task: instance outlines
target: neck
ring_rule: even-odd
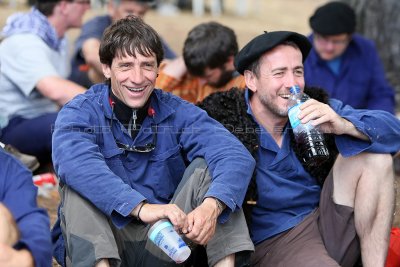
[[[50,24],[54,27],[58,37],[60,38],[64,37],[65,34],[67,30],[67,26],[66,26],[64,21],[61,20],[63,19],[58,16],[55,16],[54,14],[47,17]]]
[[[142,124],[142,123],[147,115],[147,111],[149,106],[150,98],[149,99],[142,108],[133,109],[128,106],[114,95],[112,91],[110,89],[110,96],[112,100],[113,100],[115,104],[114,108],[114,112],[119,121],[125,126],[128,125],[132,118],[133,111],[135,110],[136,112],[136,117],[137,115],[136,122],[138,124]]]

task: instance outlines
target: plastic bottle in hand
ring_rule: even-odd
[[[290,123],[292,127],[296,142],[299,148],[302,159],[305,164],[309,166],[314,167],[318,166],[329,158],[329,153],[327,147],[325,143],[323,134],[319,130],[317,126],[314,126],[309,122],[305,124],[302,124],[298,117],[300,111],[300,107],[306,100],[310,99],[308,95],[301,93],[299,86],[295,85],[290,88],[290,96],[288,106],[288,114]]]

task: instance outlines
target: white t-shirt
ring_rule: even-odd
[[[59,52],[52,49],[39,37],[35,35],[27,33],[28,34],[16,34],[4,39],[0,45],[0,127],[2,128],[6,126],[11,118],[18,116],[26,118],[34,118],[47,113],[58,111],[59,108],[57,104],[47,98],[43,97],[35,88],[38,81],[45,77],[52,76],[58,76],[63,78],[67,78],[70,72],[70,67],[67,46],[65,40]]]

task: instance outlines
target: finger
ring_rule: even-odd
[[[186,221],[187,223],[186,228],[186,232],[189,233],[192,231],[194,222],[194,215],[192,211],[191,214],[190,212],[187,216],[187,220]]]
[[[211,219],[208,225],[207,230],[203,231],[199,234],[199,240],[200,244],[207,244],[208,242],[214,235],[216,227],[216,222],[212,220]]]
[[[205,218],[203,217],[201,217],[205,219],[196,221],[195,222],[194,228],[198,227],[198,235],[197,239],[199,243],[204,244],[207,242],[214,233],[215,230],[216,220],[211,217],[205,216]]]
[[[173,205],[169,207],[169,210],[167,215],[172,224],[174,225],[176,229],[180,229],[183,227],[184,227],[186,219],[186,214],[176,206],[174,205]]]

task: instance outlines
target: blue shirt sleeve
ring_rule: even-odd
[[[345,105],[340,101],[331,98],[330,103],[331,107],[341,116],[353,123],[354,126],[362,133],[369,137],[370,141],[365,141],[345,135],[336,136],[335,138],[336,144],[341,154],[346,157],[354,156],[362,152],[383,153],[389,153],[394,154],[400,150],[400,120],[390,113],[382,110],[371,110],[353,109],[350,105]]]
[[[26,248],[32,253],[36,266],[50,267],[52,263],[52,250],[50,234],[50,224],[46,211],[38,207],[36,202],[37,190],[32,181],[32,174],[14,158],[0,149],[0,160],[1,164],[0,173],[0,201],[9,209],[15,220],[21,235],[20,239],[14,248],[19,249]]]
[[[206,161],[208,165],[212,179],[210,187],[205,197],[215,197],[225,203],[228,209],[220,215],[219,221],[223,222],[228,219],[229,213],[227,210],[235,211],[241,208],[255,165],[255,161],[251,155],[243,145],[221,124],[208,116],[206,112],[188,103],[183,105],[177,112],[177,116],[184,119],[178,122],[178,126],[186,131],[176,131],[180,133],[179,139],[183,148],[187,154],[189,162],[198,157],[203,157]]]

